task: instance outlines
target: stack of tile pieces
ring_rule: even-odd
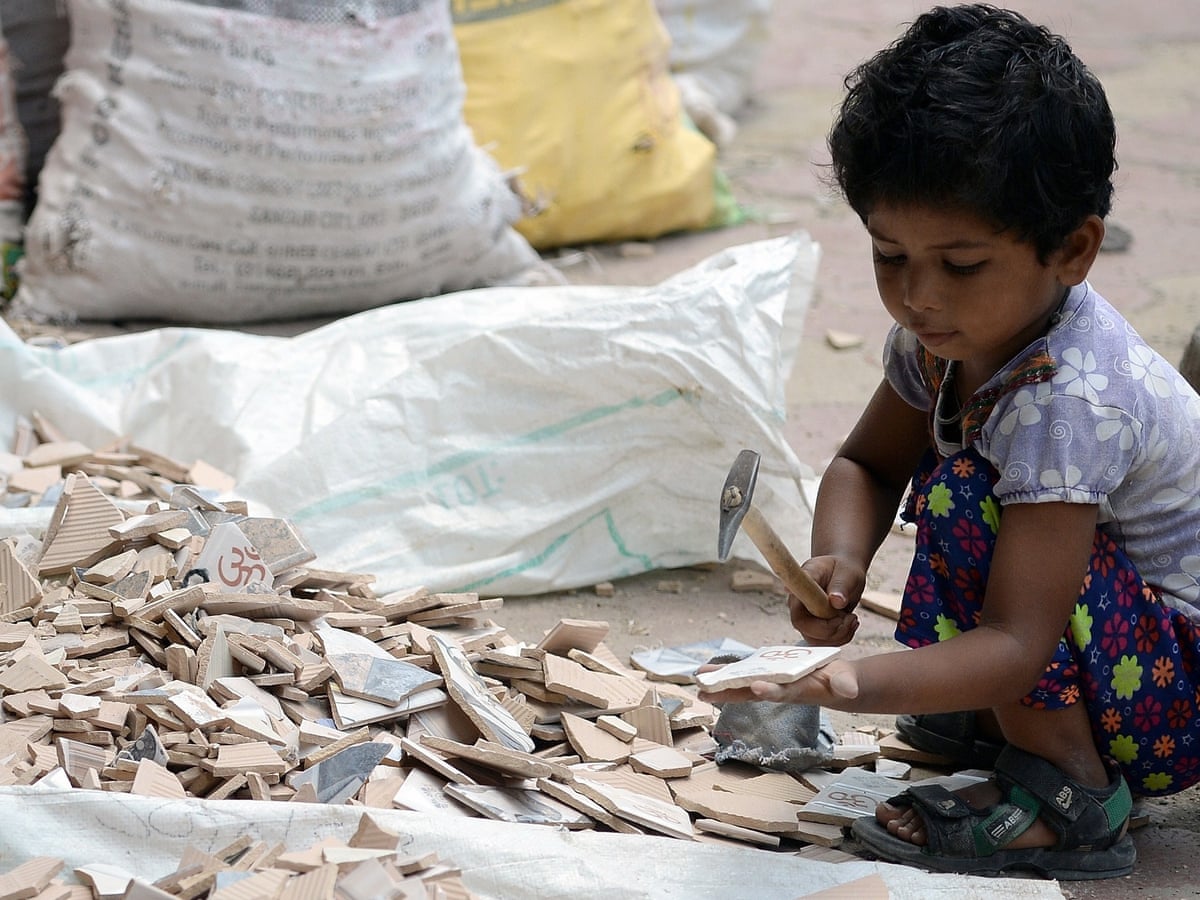
[[[463,882],[459,869],[440,860],[436,852],[411,856],[399,850],[401,838],[364,814],[353,836],[345,842],[330,837],[304,849],[292,851],[244,837],[227,846],[208,853],[189,847],[184,852],[175,871],[150,882],[103,862],[79,867],[72,872],[77,884],[63,878],[64,861],[50,856],[34,858],[0,876],[0,896],[51,898],[58,900],[92,900],[96,898],[122,898],[126,900],[192,900],[202,897],[225,900],[371,900],[388,897],[427,897],[442,900],[470,900],[475,896]]]
[[[882,790],[864,768],[883,752],[872,735],[845,742],[832,765],[840,779],[811,815],[804,811],[825,786],[805,777],[711,762],[716,709],[698,699],[693,685],[657,681],[619,661],[604,644],[608,623],[565,619],[534,643],[519,641],[492,618],[503,600],[416,588],[378,596],[371,575],[323,570],[299,533],[285,520],[249,515],[244,502],[222,500],[233,487],[222,473],[201,463],[185,464],[124,442],[93,451],[35,418],[20,434],[14,454],[0,456],[9,502],[54,505],[45,535],[0,541],[0,785],[39,784],[166,797],[355,804],[711,841],[736,841],[767,848],[836,848],[843,829]]]

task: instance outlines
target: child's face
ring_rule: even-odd
[[[971,213],[921,206],[892,206],[880,204],[868,214],[866,225],[872,239],[877,287],[886,309],[899,324],[914,332],[923,345],[938,357],[962,361],[962,370],[974,390],[1046,329],[1067,287],[1055,253],[1044,266],[1031,243],[1018,240]]]

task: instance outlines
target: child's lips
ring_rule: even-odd
[[[942,345],[951,340],[955,333],[953,330],[939,330],[919,327],[914,329],[914,332],[922,344],[930,348]]]

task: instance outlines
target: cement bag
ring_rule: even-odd
[[[518,0],[501,4],[484,0],[458,0],[452,4],[467,91],[464,115],[480,145],[488,147],[503,167],[519,171],[522,191],[532,214],[517,223],[518,230],[538,249],[568,244],[651,238],[673,231],[710,226],[715,217],[715,147],[687,121],[668,69],[669,38],[650,0]]]
[[[705,134],[719,146],[726,146],[736,136],[737,126],[733,118],[750,96],[755,70],[768,36],[767,26],[773,0],[655,0],[656,7],[671,37],[670,66],[687,112]]]
[[[51,91],[63,68],[63,58],[69,42],[69,27],[65,0],[0,0],[0,21],[9,51],[16,92],[17,114],[29,146],[24,171],[24,216],[32,210],[36,196],[36,185],[46,154],[59,132],[60,114],[58,102]]]
[[[785,383],[815,274],[818,250],[805,234],[734,247],[651,287],[573,286],[482,289],[387,307],[348,317],[290,339],[198,329],[164,329],[87,341],[56,351],[22,344],[7,328],[0,332],[0,446],[11,446],[17,416],[38,410],[62,431],[94,447],[121,435],[186,463],[201,459],[238,478],[234,495],[292,521],[315,550],[320,567],[375,574],[377,592],[423,585],[435,590],[473,590],[492,595],[539,593],[715,559],[719,496],[731,463],[743,446],[758,449],[763,458],[755,500],[791,547],[807,548],[810,517],[799,482],[811,475],[784,440]],[[753,545],[741,538],[734,552],[753,557]]]
[[[234,323],[357,311],[399,299],[426,296],[508,279],[538,260],[526,241],[509,227],[521,206],[492,161],[476,147],[462,118],[463,82],[445,0],[392,0],[370,4],[370,12],[328,23],[329,4],[253,4],[313,15],[313,21],[171,0],[69,0],[72,42],[57,89],[64,125],[42,171],[39,201],[29,224],[17,313],[35,318],[142,318],[193,322]]]

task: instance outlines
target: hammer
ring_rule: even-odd
[[[728,558],[739,527],[747,533],[787,589],[796,596],[811,614],[820,618],[831,618],[834,613],[826,593],[802,568],[758,509],[751,504],[760,462],[760,453],[744,448],[739,454],[729,472],[721,495],[718,542],[718,561],[725,562]]]

